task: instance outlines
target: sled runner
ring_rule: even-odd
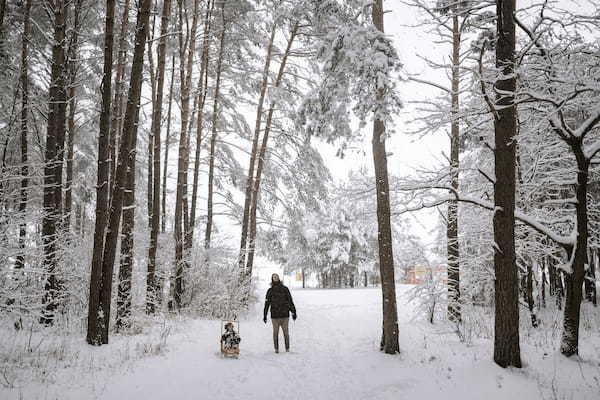
[[[220,345],[221,353],[224,358],[238,358],[240,353],[239,344],[241,340],[239,336],[239,322],[235,321],[225,320],[221,320],[221,332]]]

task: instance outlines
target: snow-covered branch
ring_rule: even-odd
[[[445,93],[450,94],[452,93],[451,89],[448,88],[440,84],[433,82],[413,77],[408,77],[408,80],[434,87],[445,92]]]
[[[429,203],[423,203],[419,206],[415,207],[408,207],[397,214],[416,211],[423,208],[431,208],[450,201],[457,201],[477,206],[492,211],[495,209],[493,202],[484,200],[469,196],[462,195],[450,186],[442,185],[424,185],[420,186],[416,186],[396,187],[397,191],[436,190],[445,190],[451,193],[450,196],[439,198]],[[571,236],[566,236],[560,235],[554,232],[542,222],[519,210],[515,210],[515,218],[538,232],[546,236],[559,245],[569,251],[575,244],[575,239]]]

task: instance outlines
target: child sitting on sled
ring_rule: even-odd
[[[241,342],[241,338],[235,330],[233,322],[228,322],[225,326],[225,332],[221,338],[222,348],[225,350],[239,350],[239,343]]]

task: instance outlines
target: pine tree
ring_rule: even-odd
[[[44,193],[43,198],[44,216],[42,226],[42,233],[44,245],[44,268],[46,273],[45,292],[44,299],[45,307],[40,321],[48,326],[54,322],[54,313],[58,306],[60,284],[56,275],[57,259],[57,236],[62,218],[62,168],[65,132],[66,106],[66,67],[65,63],[66,19],[67,6],[65,0],[58,0],[54,2],[53,12],[54,42],[52,50],[51,65],[51,79],[49,91],[49,107],[46,138],[44,177]]]
[[[166,221],[167,217],[166,212],[167,179],[167,173],[170,142],[171,142],[171,124],[172,108],[173,92],[175,77],[175,65],[176,55],[173,51],[171,67],[171,77],[169,91],[169,96],[167,112],[167,123],[165,139],[165,145],[163,169],[162,180],[162,200],[161,207],[162,211],[161,230],[164,234],[166,230]]]
[[[117,243],[127,179],[127,173],[131,160],[135,160],[135,152],[132,147],[137,136],[137,126],[140,103],[145,46],[149,28],[149,18],[152,0],[142,0],[138,5],[138,11],[135,35],[135,42],[127,104],[119,146],[119,153],[118,162],[115,174],[114,192],[111,198],[110,210],[102,254],[101,263],[102,268],[99,277],[100,284],[99,301],[95,309],[90,308],[90,313],[102,318],[101,323],[92,326],[93,331],[88,324],[88,342],[92,344],[108,344],[108,338],[112,293],[112,282]],[[112,20],[110,32],[112,37]],[[114,6],[111,14],[114,15]],[[110,106],[105,109],[110,111]],[[112,62],[108,65],[112,67]]]
[[[516,78],[514,72],[516,38],[513,17],[515,10],[515,0],[497,0],[497,27],[496,66],[502,72],[495,85],[497,95],[496,99],[494,124],[495,134],[495,166],[494,203],[495,210],[493,219],[494,233],[495,311],[494,361],[502,367],[521,367],[520,348],[519,344],[518,273],[516,263],[514,235],[515,223],[515,172],[516,158],[515,153],[517,129],[516,110],[514,95],[516,88]]]
[[[377,113],[374,118],[372,145],[376,185],[378,234],[379,264],[382,281],[383,301],[383,330],[381,348],[385,353],[392,354],[399,352],[398,330],[394,268],[392,241],[390,201],[387,164],[387,156],[385,144],[385,123]],[[373,5],[372,12],[373,23],[379,31],[384,32],[383,17],[383,0],[376,0]],[[384,96],[383,89],[379,89],[377,99],[381,100]]]
[[[21,153],[21,176],[19,208],[19,212],[24,216],[27,206],[29,179],[28,156],[28,125],[29,103],[29,77],[28,73],[29,67],[29,45],[31,30],[31,21],[30,17],[31,9],[31,0],[26,0],[24,7],[24,17],[21,58],[21,71],[20,75],[21,89],[20,141]],[[21,222],[19,229],[19,239],[21,251],[16,259],[15,268],[21,268],[25,267],[24,258],[25,243],[27,232],[27,227],[25,222]],[[2,5],[2,14],[4,14],[5,2]]]
[[[255,126],[250,156],[245,193],[244,207],[242,221],[240,252],[238,260],[239,267],[243,270],[245,266],[246,258],[248,230],[250,211],[254,182],[255,167],[258,149],[258,142],[259,140],[264,110],[263,110],[266,91],[267,91],[270,63],[271,63],[273,46],[277,26],[274,21],[269,41],[267,46],[267,50],[260,88],[260,91],[257,106]]]
[[[219,114],[219,101],[225,41],[227,26],[225,16],[225,6],[226,0],[221,3],[221,28],[219,36],[219,49],[216,62],[215,92],[213,101],[212,120],[211,124],[212,128],[210,141],[209,154],[208,188],[207,203],[207,219],[205,232],[204,245],[205,250],[210,250],[213,221],[213,200],[214,186],[215,164],[217,136],[218,132]]]
[[[214,9],[215,1],[208,0],[205,13],[200,69],[197,98],[198,107],[197,111],[196,132],[196,144],[194,164],[192,193],[188,234],[186,238],[186,247],[191,250],[195,231],[200,169],[200,160],[204,115],[204,109],[208,90],[208,86],[210,43],[209,37],[211,33],[213,24],[212,14]]]
[[[102,92],[102,106],[100,116],[100,127],[98,143],[98,179],[96,189],[96,200],[94,242],[91,271],[87,328],[87,343],[95,345],[103,345],[103,329],[108,323],[102,314],[101,303],[101,291],[103,268],[103,258],[105,236],[107,225],[110,166],[109,160],[110,154],[109,141],[110,118],[112,79],[113,49],[113,37],[115,4],[115,0],[107,0],[106,5],[103,78],[101,88]]]
[[[258,201],[260,190],[261,179],[266,159],[266,152],[268,147],[268,143],[273,121],[273,116],[276,104],[273,101],[270,105],[265,124],[265,127],[258,157],[258,163],[256,171],[256,175],[253,179],[249,215],[249,233],[246,266],[245,272],[248,277],[252,276],[253,265],[255,249],[256,231],[256,224]],[[299,22],[295,22],[291,30],[287,45],[282,58],[274,85],[275,89],[279,88],[282,82],[288,59],[290,55],[293,43],[298,33],[299,26]]]
[[[158,49],[158,60],[156,96],[153,100],[153,107],[152,124],[153,130],[152,134],[154,142],[153,146],[153,190],[151,214],[151,232],[148,256],[146,311],[153,314],[155,310],[156,294],[156,255],[158,240],[160,212],[160,172],[160,158],[162,110],[164,81],[166,57],[166,47],[167,35],[171,10],[171,0],[165,0],[163,4],[163,8],[161,20],[161,28]]]
[[[125,0],[122,8],[121,17],[121,22],[118,40],[118,47],[116,71],[114,87],[115,87],[112,103],[111,118],[109,140],[109,158],[108,160],[110,173],[109,176],[109,200],[111,192],[114,185],[114,178],[117,162],[117,144],[121,134],[123,125],[124,103],[124,88],[126,69],[127,52],[128,48],[127,35],[129,27],[129,22],[130,0]]]

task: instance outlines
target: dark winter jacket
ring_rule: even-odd
[[[296,315],[296,309],[289,289],[280,282],[273,283],[271,288],[269,288],[266,295],[264,311],[264,317],[266,319],[269,308],[271,309],[271,318],[289,318],[289,311]]]

